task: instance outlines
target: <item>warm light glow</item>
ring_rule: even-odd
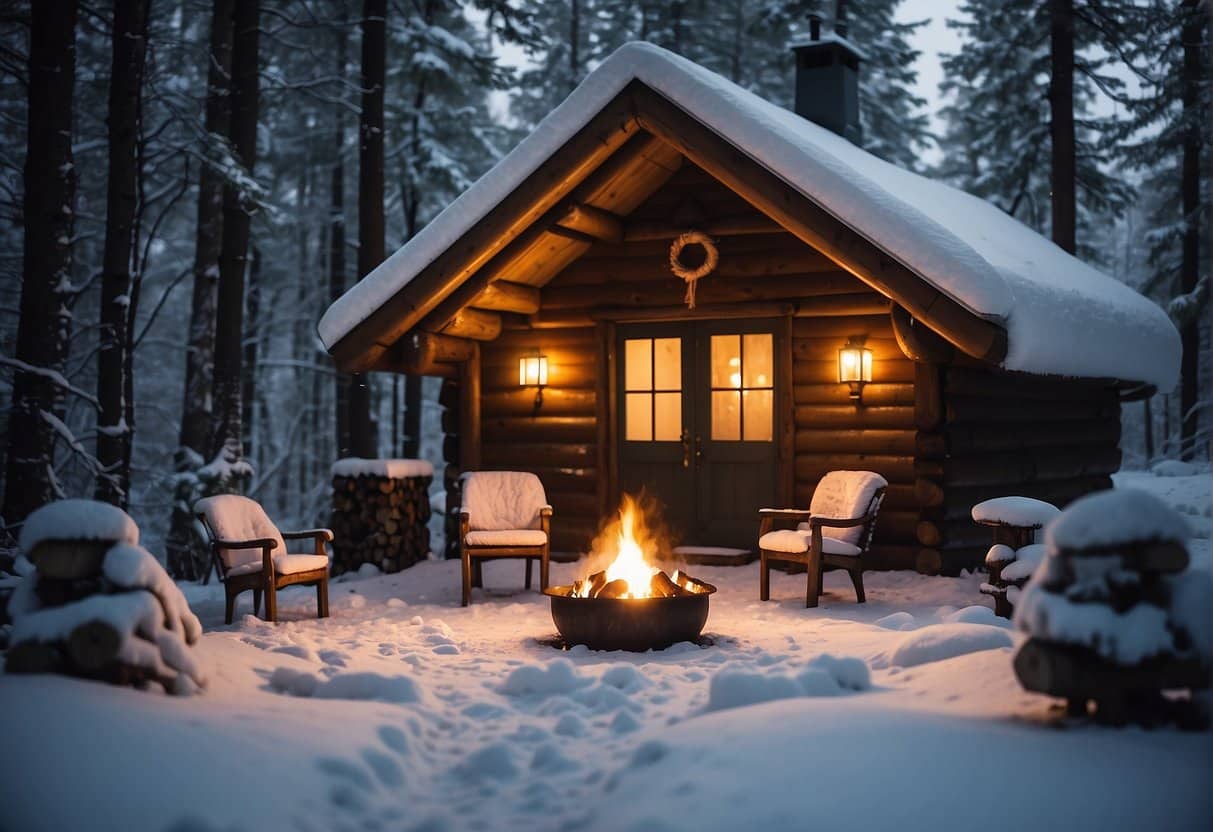
[[[870,382],[872,377],[872,355],[871,350],[860,346],[848,346],[839,351],[839,383],[864,382]]]
[[[604,549],[614,549],[616,555],[604,572],[607,583],[621,579],[627,582],[628,591],[618,597],[637,599],[652,597],[650,584],[653,576],[661,570],[649,562],[649,558],[656,555],[657,541],[652,531],[645,526],[644,514],[637,500],[626,493],[622,500],[618,517],[595,542],[595,546],[602,540]],[[578,582],[574,597],[589,597],[590,591],[589,581]]]
[[[519,386],[546,386],[548,382],[548,361],[546,355],[524,356],[519,359]]]

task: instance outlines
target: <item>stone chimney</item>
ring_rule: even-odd
[[[799,38],[791,44],[796,63],[796,80],[794,110],[797,114],[840,135],[858,145],[861,141],[861,128],[859,114],[859,64],[865,55],[846,38],[847,30],[844,0],[838,0],[833,31],[823,33],[821,14],[809,15],[809,31],[807,39]]]

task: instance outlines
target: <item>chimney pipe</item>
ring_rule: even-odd
[[[810,40],[815,41],[819,41],[820,37],[822,17],[819,13],[810,13],[808,17],[809,23]]]
[[[823,18],[820,14],[809,14],[809,37],[792,43],[796,63],[795,112],[802,117],[828,129],[858,145],[861,140],[858,82],[859,67],[863,54],[846,39],[846,5],[844,0],[836,0],[833,36],[822,37],[821,26]]]

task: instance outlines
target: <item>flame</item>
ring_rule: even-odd
[[[614,556],[604,570],[607,583],[617,580],[627,581],[628,591],[620,597],[636,599],[651,597],[650,581],[661,569],[650,562],[657,557],[660,546],[660,532],[645,523],[645,514],[639,500],[626,493],[622,499],[617,519],[608,525],[593,543],[591,562],[601,562],[602,557],[608,556],[613,552]],[[592,583],[588,578],[574,585],[574,597],[589,597]]]

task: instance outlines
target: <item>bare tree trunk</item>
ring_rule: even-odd
[[[382,262],[385,253],[384,210],[384,97],[386,42],[386,0],[364,0],[362,30],[361,108],[359,170],[359,233],[358,274],[363,278]],[[351,444],[354,455],[372,459],[377,456],[377,430],[371,415],[371,392],[366,374],[357,374],[353,379],[349,392]]]
[[[194,263],[181,424],[175,462],[177,478],[166,548],[168,572],[175,578],[198,580],[209,567],[207,552],[193,531],[192,504],[201,493],[194,473],[204,464],[210,442],[217,287],[222,234],[223,177],[214,164],[202,163],[199,178]],[[232,0],[213,0],[209,49],[205,114],[206,146],[202,155],[209,159],[229,134],[229,109],[226,89],[230,82],[232,42]]]
[[[244,436],[243,446],[245,456],[257,464],[261,458],[262,446],[266,437],[260,431],[257,408],[257,371],[259,347],[259,330],[261,314],[261,263],[260,250],[255,243],[250,242],[244,296],[244,332],[241,339],[242,349],[241,359],[243,371],[241,375],[241,420]]]
[[[580,5],[579,0],[570,0],[569,54],[569,91],[576,87],[580,80],[581,75],[580,68]]]
[[[1182,200],[1185,225],[1183,238],[1180,283],[1180,293],[1187,294],[1195,291],[1200,275],[1200,213],[1202,130],[1201,116],[1202,52],[1208,12],[1200,8],[1199,0],[1184,0],[1182,38],[1184,51],[1183,60],[1182,98],[1184,118],[1184,130],[1182,160]],[[1180,325],[1182,351],[1180,404],[1180,454],[1184,460],[1195,458],[1198,420],[1200,335],[1199,330],[1200,315],[1192,315]]]
[[[342,103],[338,102],[334,107],[334,150],[335,156],[331,174],[330,199],[329,300],[335,302],[346,290],[344,191],[344,169],[342,156],[344,145],[344,116]],[[349,420],[350,415],[349,394],[351,380],[349,374],[337,373],[335,379],[336,457],[342,458],[353,454]],[[343,18],[337,30],[337,76],[339,81],[344,80],[348,61],[347,49],[348,35]]]
[[[9,524],[21,522],[34,510],[60,495],[53,471],[56,434],[53,423],[64,414],[64,390],[56,382],[66,363],[71,323],[69,306],[76,181],[72,150],[72,132],[77,4],[74,0],[48,0],[31,4],[28,67],[28,133],[24,177],[23,213],[25,229],[21,299],[15,358],[34,369],[15,372],[9,421],[3,518]]]
[[[228,181],[224,186],[223,233],[219,266],[214,381],[214,423],[212,457],[222,452],[228,467],[244,459],[241,393],[244,283],[252,212],[255,208],[254,196],[248,192],[245,183]],[[255,165],[259,93],[258,77],[259,25],[259,0],[242,0],[235,4],[233,16],[234,43],[230,89],[230,135],[233,155],[251,180]],[[240,490],[248,470],[227,467],[217,488]]]
[[[1076,156],[1073,93],[1074,57],[1074,21],[1072,0],[1050,0],[1051,56],[1051,78],[1049,92],[1051,116],[1051,141],[1052,239],[1058,246],[1073,254],[1076,250]]]
[[[105,469],[97,474],[95,498],[125,508],[129,502],[130,456],[133,426],[127,423],[128,361],[130,317],[133,272],[137,267],[137,244],[135,227],[140,171],[138,147],[140,132],[141,101],[149,6],[146,0],[115,0],[112,36],[112,58],[108,106],[108,160],[107,205],[101,295],[97,388],[100,410],[97,416],[97,459]]]

